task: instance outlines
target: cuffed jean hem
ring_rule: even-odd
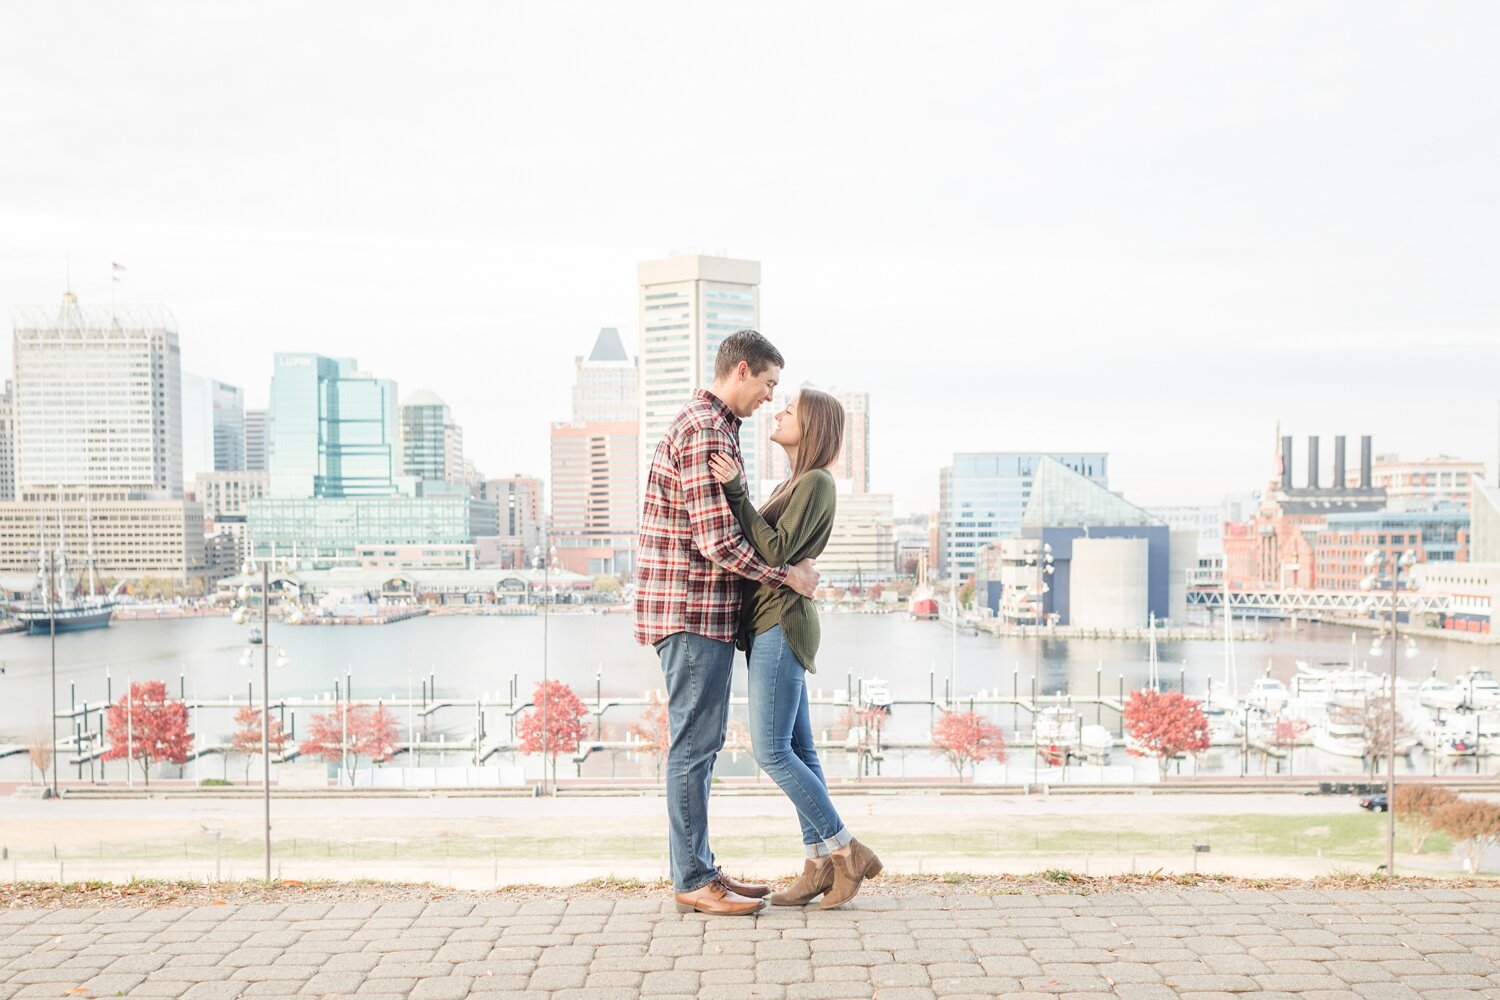
[[[847,827],[841,827],[834,837],[828,839],[823,842],[824,845],[830,852],[841,848],[848,845],[854,839],[852,834],[848,831]]]
[[[831,852],[827,845],[822,842],[804,845],[807,858],[815,860],[821,858],[828,857]]]
[[[688,889],[679,889],[674,884],[674,892],[686,894],[697,891],[712,883],[720,878],[717,871],[701,883]]]

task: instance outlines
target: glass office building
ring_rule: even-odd
[[[268,434],[269,496],[278,499],[394,496],[398,457],[398,409],[395,381],[357,372],[354,359],[333,359],[314,354],[277,354],[272,384]]]
[[[1048,457],[1107,489],[1107,453],[1027,453],[957,453],[951,465],[940,471],[940,487],[937,565],[940,575],[967,577],[974,573],[979,550],[1002,539],[1019,536],[1023,513],[1032,494],[1033,479],[1043,458]]]
[[[355,564],[360,545],[471,545],[479,535],[494,535],[497,513],[494,503],[459,494],[414,497],[405,496],[285,499],[269,498],[249,502],[249,529],[256,558],[286,557],[313,568]]]

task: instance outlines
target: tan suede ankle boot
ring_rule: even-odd
[[[834,885],[834,873],[831,858],[823,857],[816,859],[806,859],[802,873],[794,883],[785,889],[771,894],[770,901],[773,905],[784,906],[802,906],[829,890]]]
[[[820,905],[821,909],[830,909],[841,905],[854,897],[865,879],[874,877],[882,871],[883,865],[873,851],[854,838],[850,843],[850,850],[847,857],[838,853],[832,854],[834,885],[824,895]]]

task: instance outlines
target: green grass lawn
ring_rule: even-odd
[[[880,830],[871,834],[886,855],[947,855],[966,857],[1139,854],[1187,854],[1195,842],[1207,842],[1213,854],[1316,857],[1372,863],[1384,857],[1385,815],[1352,810],[1332,814],[1309,816],[1250,815],[1165,817],[1027,817],[982,830],[972,820],[954,832]],[[590,829],[550,837],[454,835],[275,840],[274,851],[280,858],[438,862],[450,859],[527,858],[538,862],[611,859],[648,861],[661,857],[667,847],[665,829],[653,836],[625,836]],[[715,850],[727,857],[767,856],[797,851],[795,828],[767,821],[749,829],[716,827]],[[213,859],[213,842],[195,837],[187,841],[104,845],[102,857],[124,860]],[[255,858],[262,849],[260,841],[224,839],[222,847],[224,859]],[[1438,833],[1427,840],[1423,855],[1447,855],[1452,843]],[[1404,832],[1398,828],[1398,850],[1405,853],[1410,847]],[[97,856],[90,852],[72,856],[84,861]]]

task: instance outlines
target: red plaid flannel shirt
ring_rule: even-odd
[[[782,586],[787,569],[768,566],[755,552],[729,506],[708,462],[714,452],[732,456],[744,473],[738,435],[741,420],[715,395],[699,389],[676,417],[656,449],[647,478],[636,562],[635,640],[648,645],[683,630],[721,641],[733,641],[739,625],[742,577]]]

